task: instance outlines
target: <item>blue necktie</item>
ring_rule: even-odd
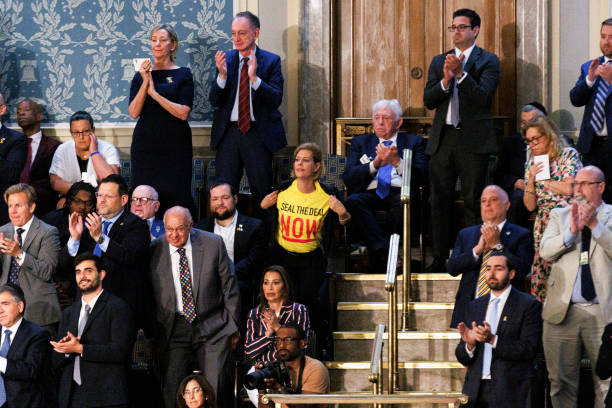
[[[11,342],[10,340],[10,336],[12,332],[9,330],[5,330],[5,339],[0,349],[0,357],[6,358],[8,354],[10,347]],[[4,381],[2,376],[0,376],[0,406],[4,405],[7,401],[6,392]]]
[[[590,123],[593,128],[596,132],[600,132],[603,128],[606,116],[605,111],[605,102],[608,95],[609,87],[608,82],[604,79],[600,77],[600,80],[597,88],[594,106]]]
[[[11,261],[9,273],[9,282],[15,286],[19,286],[19,276],[20,266],[14,257],[11,257]],[[17,228],[16,232],[17,232],[18,241],[21,248],[23,246],[22,241],[22,235],[25,230],[21,228]]]
[[[492,347],[491,343],[485,343],[484,347],[484,351],[482,373],[482,378],[490,377],[491,375]],[[494,298],[496,299],[491,300],[489,305],[491,309],[489,325],[490,325],[491,334],[495,335],[497,330],[498,322],[498,308],[499,298]]]
[[[390,189],[391,179],[392,165],[388,164],[379,168],[377,178],[377,185],[376,192],[379,197],[383,199],[389,195]],[[381,143],[386,147],[390,146],[393,142],[390,140],[386,140]]]
[[[102,224],[103,224],[102,231],[103,235],[107,235],[109,226],[112,223],[109,221],[103,221]],[[101,248],[99,244],[96,244],[95,248],[94,249],[94,255],[101,257]]]

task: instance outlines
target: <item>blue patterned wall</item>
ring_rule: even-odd
[[[8,103],[10,116],[3,119],[16,123],[15,105],[26,96],[46,106],[46,123],[65,122],[74,111],[82,109],[89,111],[97,122],[118,123],[134,121],[127,114],[130,82],[134,74],[132,57],[151,57],[148,29],[159,22],[171,23],[178,33],[180,42],[176,64],[191,67],[196,85],[194,104],[190,121],[211,121],[212,113],[208,100],[209,85],[215,73],[214,52],[231,49],[231,24],[233,3],[229,0],[0,0],[0,90]]]

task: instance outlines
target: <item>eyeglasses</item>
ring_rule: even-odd
[[[183,225],[175,228],[170,228],[166,227],[165,229],[166,233],[172,234],[173,233],[179,233],[185,231],[190,227]]]
[[[468,25],[462,24],[460,25],[453,25],[448,27],[449,32],[452,32],[456,31],[461,32],[465,31],[468,28],[473,28],[473,26],[472,25]]]
[[[93,206],[93,200],[90,200],[84,201],[76,198],[71,200],[72,203],[78,205]]]
[[[78,137],[87,136],[91,133],[91,129],[88,129],[80,132],[76,132],[70,131],[71,135],[75,137]]]
[[[153,202],[158,201],[152,198],[144,197],[132,197],[131,199],[132,203],[137,203],[143,205],[148,203],[149,202]]]
[[[535,144],[539,144],[541,138],[545,137],[545,135],[540,135],[530,139],[524,138],[525,143],[529,144],[530,145]]]
[[[572,187],[575,189],[578,187],[585,188],[590,185],[598,184],[602,183],[601,181],[597,181],[591,182],[584,181],[582,182],[576,182],[572,183]]]
[[[112,195],[108,194],[102,194],[96,193],[96,197],[99,199],[104,199],[102,200],[110,199],[114,199],[118,197],[118,195],[116,194]]]
[[[196,387],[191,390],[185,390],[182,395],[184,398],[188,398],[191,397],[192,393],[195,397],[195,395],[198,395],[203,392],[203,389],[200,387]]]
[[[289,337],[279,338],[281,337],[277,337],[275,338],[274,339],[274,343],[277,344],[282,344],[280,343],[288,344],[294,341],[300,340],[299,338]]]

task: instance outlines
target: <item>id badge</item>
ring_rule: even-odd
[[[588,255],[589,257],[588,251],[582,251],[580,254],[579,265],[587,265],[588,263]]]

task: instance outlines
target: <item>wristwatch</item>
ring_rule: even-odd
[[[103,233],[98,239],[96,242],[100,245],[104,243],[105,239],[105,237]]]
[[[503,251],[504,247],[499,241],[493,248],[495,251],[499,252]]]

